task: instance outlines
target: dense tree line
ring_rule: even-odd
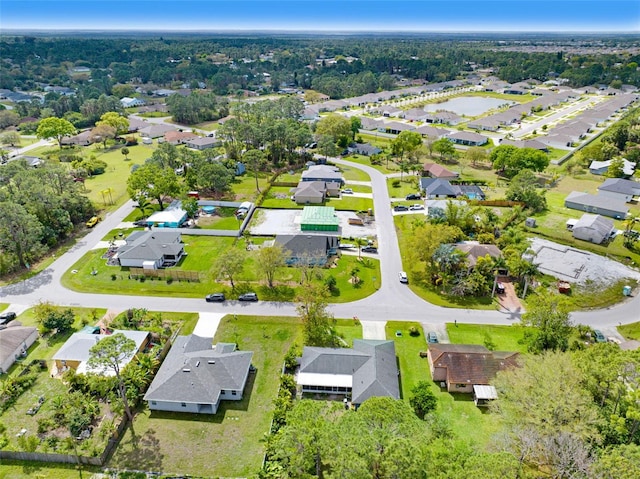
[[[0,45],[7,58],[0,66],[0,88],[31,90],[41,88],[39,84],[74,85],[86,97],[96,97],[101,94],[110,95],[115,84],[133,82],[163,85],[203,82],[218,95],[234,94],[241,89],[257,90],[265,88],[263,73],[271,74],[271,89],[278,90],[282,84],[303,88],[314,88],[335,98],[384,89],[390,86],[391,74],[433,82],[450,80],[472,70],[471,64],[484,68],[493,68],[501,79],[511,82],[532,78],[544,80],[558,76],[568,79],[573,87],[599,83],[619,85],[625,83],[640,85],[639,56],[625,53],[626,38],[611,39],[610,43],[619,47],[621,53],[564,54],[561,50],[555,53],[513,51],[509,46],[522,44],[512,39],[475,38],[473,42],[458,38],[414,38],[410,39],[353,37],[344,39],[318,37],[313,39],[284,37],[228,38],[89,38],[4,37]],[[92,76],[73,73],[73,67],[90,67]]]
[[[47,163],[38,168],[32,168],[23,161],[16,160],[0,166],[0,273],[4,274],[27,266],[71,235],[75,227],[81,224],[95,212],[92,204],[82,193],[79,185],[64,167]]]

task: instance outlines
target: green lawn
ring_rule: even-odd
[[[99,291],[106,294],[120,294],[161,296],[172,295],[195,298],[204,296],[213,291],[223,292],[231,299],[246,291],[257,291],[261,300],[292,301],[301,282],[301,273],[296,267],[281,267],[276,276],[276,288],[270,289],[264,285],[263,276],[259,273],[255,261],[256,252],[245,252],[243,240],[236,242],[236,238],[196,236],[182,235],[187,255],[175,269],[185,271],[199,272],[200,282],[170,281],[148,278],[144,281],[130,279],[128,269],[114,266],[108,266],[102,256],[107,249],[91,250],[63,275],[62,283],[70,289],[86,292]],[[322,280],[332,274],[337,280],[336,289],[332,295],[331,302],[347,302],[361,299],[374,293],[380,277],[380,268],[378,260],[367,258],[360,260],[355,256],[345,255],[337,262],[336,267],[318,269]],[[236,290],[232,291],[229,284],[215,281],[213,274],[213,259],[231,247],[240,249],[246,256],[243,272],[236,279]],[[358,268],[359,283],[355,287],[350,281],[354,266]],[[378,280],[374,285],[373,276]],[[90,274],[95,270],[97,274]]]
[[[346,181],[370,181],[369,175],[365,172],[359,169],[350,166],[340,165],[341,170]],[[352,161],[363,164],[368,165],[370,164],[368,158],[360,155],[355,155],[345,158],[349,161]]]
[[[417,177],[407,174],[401,181],[400,178],[387,178],[387,186],[389,194],[391,198],[406,197],[407,194],[419,192],[419,189]],[[400,182],[398,186],[394,186],[394,182],[398,181]]]
[[[225,195],[224,199],[232,201],[255,201],[259,194],[256,188],[256,182],[255,175],[251,172],[246,172],[244,175],[236,176],[231,186],[233,191],[231,194]],[[258,184],[261,191],[266,191],[268,184],[268,180],[271,175],[265,172],[258,172]]]
[[[0,469],[0,479],[78,479],[81,472],[77,470],[75,464],[59,464],[25,461],[3,460]],[[101,469],[99,467],[83,466],[82,471],[83,477],[88,478],[93,473],[99,473]]]
[[[640,340],[640,322],[637,322],[625,325],[618,326],[618,331],[628,340]]]
[[[384,174],[395,173],[400,171],[398,167],[394,161],[384,161],[379,165],[372,165],[370,158],[365,156],[359,155],[352,155],[345,158],[346,160],[350,161],[364,165],[369,166],[379,171]],[[358,179],[356,178],[349,178],[345,175],[345,179]],[[371,143],[375,144],[375,142],[371,142]]]
[[[344,340],[346,344],[346,347],[353,347],[353,339],[362,339],[362,327],[360,323],[351,319],[336,319],[336,330]]]
[[[490,444],[492,436],[500,430],[501,426],[500,418],[475,406],[470,394],[451,394],[432,381],[427,358],[421,358],[418,352],[427,350],[427,346],[423,331],[418,323],[388,322],[386,326],[387,339],[395,340],[396,354],[399,360],[401,385],[404,400],[408,400],[411,396],[410,389],[419,381],[429,381],[438,401],[437,411],[449,425],[456,436],[482,448]],[[410,326],[416,326],[421,334],[417,337],[409,336],[408,331]],[[402,331],[402,336],[396,337],[396,331]]]
[[[492,325],[462,324],[446,323],[447,331],[451,343],[458,344],[469,344],[486,345],[487,339],[495,345],[495,350],[502,351],[514,351],[522,353],[527,353],[526,345],[521,343],[524,336],[524,329],[517,325],[508,326]]]
[[[273,404],[279,384],[278,380],[285,354],[293,343],[301,344],[302,327],[297,318],[239,316],[235,319],[229,315],[222,320],[214,341],[237,342],[241,349],[253,351],[253,363],[257,370],[250,378],[245,390],[243,400],[238,402],[223,402],[217,414],[213,416],[175,413],[151,412],[145,408],[136,418],[134,425],[137,443],[128,430],[120,443],[108,467],[138,469],[212,477],[255,477],[261,467],[264,450],[264,436],[269,430],[273,409]]]
[[[402,398],[407,401],[411,396],[410,391],[419,381],[430,380],[428,364],[427,359],[419,356],[419,351],[425,351],[427,347],[423,329],[419,323],[390,321],[386,325],[386,338],[395,342],[395,348],[400,370],[400,377]],[[420,336],[410,336],[409,329],[414,326],[420,332]],[[395,335],[399,331],[401,336]]]

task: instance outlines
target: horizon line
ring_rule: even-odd
[[[388,30],[380,29],[283,29],[239,28],[209,29],[179,28],[164,29],[126,28],[84,28],[80,29],[71,27],[50,28],[34,27],[8,27],[1,30],[0,37],[9,32],[36,32],[40,33],[71,32],[81,33],[118,32],[170,33],[297,33],[312,34],[335,33],[347,33],[412,34],[467,34],[471,33],[478,34],[561,34],[565,35],[580,34],[609,34],[640,35],[640,31],[626,30],[505,30],[399,30],[390,29]]]

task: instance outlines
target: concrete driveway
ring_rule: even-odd
[[[362,328],[363,339],[380,340],[386,340],[386,330],[385,332],[386,321],[372,321],[360,320]]]

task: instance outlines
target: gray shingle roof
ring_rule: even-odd
[[[608,196],[598,195],[594,195],[587,193],[572,191],[565,199],[565,207],[567,202],[577,203],[577,204],[610,210],[619,212],[625,216],[629,209],[626,205],[624,201],[614,199]]]
[[[14,354],[17,349],[37,330],[35,327],[23,326],[17,321],[12,322],[6,328],[0,330],[0,345],[2,346],[0,349],[0,365],[4,364],[7,359]]]
[[[460,189],[455,185],[451,185],[449,181],[438,178],[421,178],[420,183],[421,187],[428,196],[459,196],[461,193]]]
[[[355,339],[353,343],[353,349],[305,347],[300,365],[300,373],[347,375],[352,375],[352,403],[359,404],[374,396],[389,396],[397,399],[400,397],[398,379],[398,373],[394,342],[385,340],[365,340]]]
[[[640,183],[635,181],[619,178],[608,178],[603,184],[598,187],[598,190],[619,193],[627,195],[636,195],[640,193]]]
[[[276,235],[275,242],[282,245],[283,249],[290,252],[292,256],[297,257],[304,255],[318,255],[316,254],[326,255],[329,249],[334,249],[338,247],[339,240],[337,236],[301,234],[295,235]]]
[[[154,261],[166,255],[178,255],[183,248],[183,244],[180,240],[180,233],[174,232],[152,230],[154,231],[137,231],[133,233],[126,238],[126,244],[118,248],[118,259],[137,259]]]
[[[213,348],[212,343],[212,338],[204,338],[192,334],[188,336],[178,336],[144,397],[148,401],[184,402],[195,403],[217,403],[222,390],[243,390],[253,355],[251,351],[235,351],[235,344],[220,343]]]

